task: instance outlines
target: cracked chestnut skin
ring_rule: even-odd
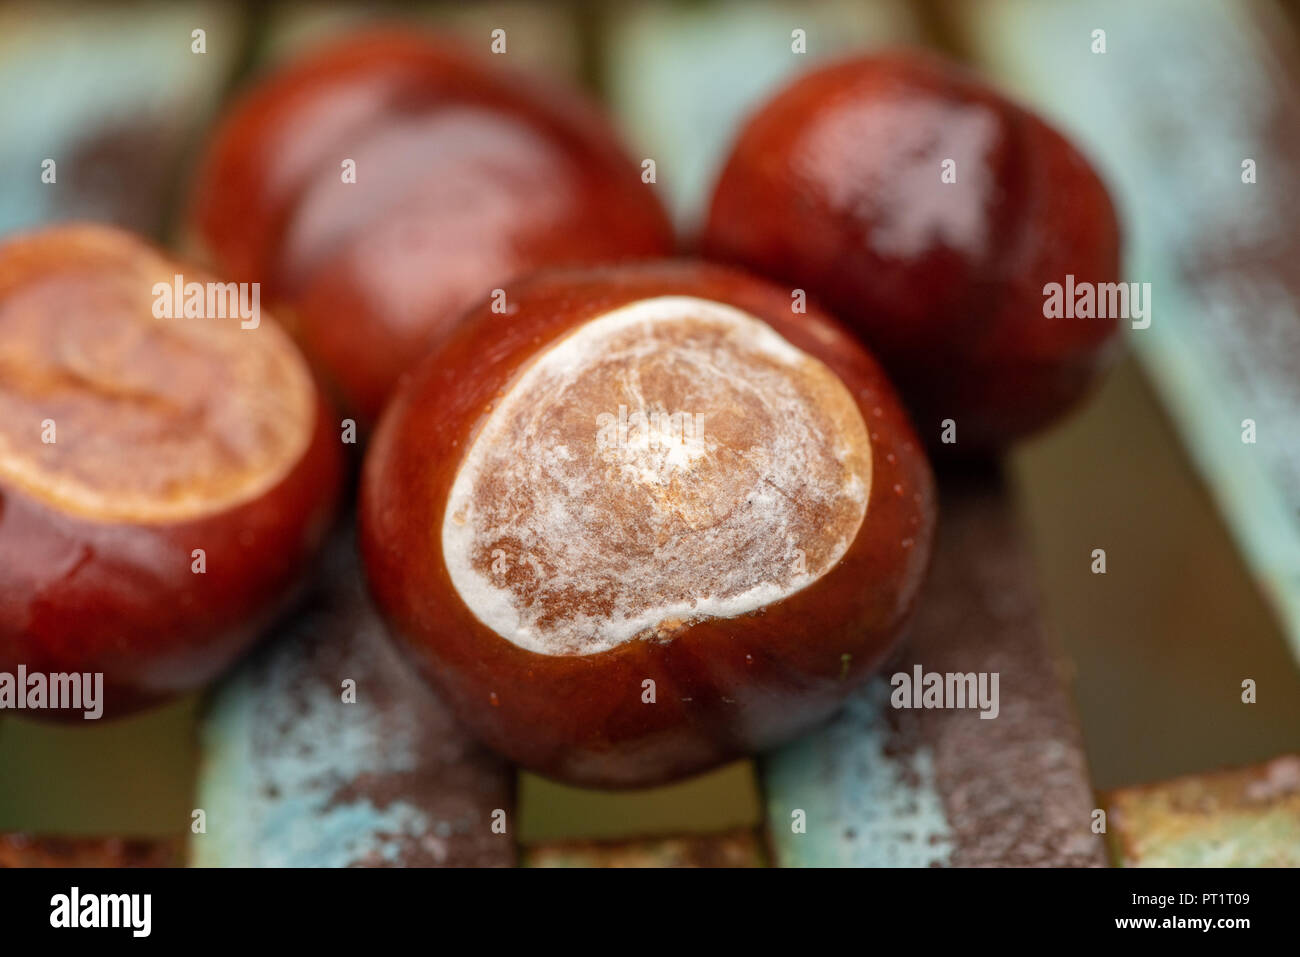
[[[594,106],[574,91],[464,52],[439,37],[381,28],[348,37],[300,58],[256,85],[230,110],[213,135],[192,190],[190,238],[223,275],[264,282],[266,295],[349,411],[372,423],[397,380],[465,309],[506,281],[541,267],[660,257],[673,252],[674,234],[653,186],[641,183],[639,166],[625,153],[613,128]],[[341,183],[342,160],[356,163],[356,183]]]
[[[170,514],[96,514],[95,508],[16,481],[0,468],[0,672],[103,672],[104,718],[117,717],[203,686],[231,665],[289,603],[332,523],[343,469],[333,418],[291,341],[263,314],[262,321],[302,370],[308,389],[299,406],[309,411],[306,437],[273,473],[235,498]],[[40,456],[41,420],[51,414],[59,428],[56,445],[72,456],[91,428],[110,454],[85,473],[100,476],[101,489],[130,490],[147,481],[129,467],[143,462],[115,443],[112,431],[133,405],[147,424],[128,441],[171,443],[211,424],[219,401],[202,398],[216,383],[188,381],[178,388],[172,356],[183,355],[193,342],[163,353],[149,324],[233,320],[155,319],[150,314],[150,282],[179,274],[202,283],[210,278],[174,262],[129,233],[99,226],[69,225],[13,237],[0,244],[0,325],[14,320],[45,343],[0,341],[0,396],[19,405],[10,452],[31,461]],[[101,326],[116,310],[143,309],[139,331],[111,339],[107,351],[98,353],[86,326]],[[186,448],[206,451],[237,440],[239,423],[229,421],[229,435],[203,436]],[[32,709],[23,715],[56,720],[81,720],[82,713]],[[206,551],[206,575],[191,572],[195,547]],[[41,366],[7,364],[28,354],[41,356]],[[103,403],[101,411],[79,412],[88,401]],[[113,463],[112,448],[119,448],[126,467]],[[85,318],[82,327],[66,325],[77,314]],[[200,359],[183,376],[208,367]],[[167,494],[187,490],[160,482]]]
[[[801,287],[853,328],[880,358],[903,394],[921,434],[933,447],[960,453],[993,451],[1048,426],[1079,402],[1115,355],[1117,325],[1113,319],[1050,319],[1043,317],[1044,284],[1065,281],[1111,282],[1119,279],[1120,233],[1108,190],[1082,155],[1053,128],[967,73],[929,55],[901,52],[838,63],[800,77],[761,107],[742,130],[719,179],[701,242],[704,254]],[[941,422],[948,417],[957,421],[957,446],[940,446]],[[940,182],[941,163],[955,159],[957,183]]]
[[[790,291],[730,269],[688,261],[547,272],[506,288],[513,312],[503,318],[485,304],[470,312],[401,387],[376,429],[364,464],[359,514],[360,544],[372,592],[398,642],[464,723],[484,742],[523,767],[578,785],[613,788],[653,785],[679,778],[786,740],[824,720],[881,663],[906,628],[927,566],[936,513],[932,475],[918,439],[881,368],[864,348],[823,312],[792,315]],[[631,302],[661,296],[690,296],[732,305],[767,323],[786,340],[823,363],[845,384],[866,426],[872,457],[872,480],[864,520],[838,563],[810,585],[747,615],[688,623],[666,641],[639,638],[598,653],[549,655],[523,649],[482,624],[450,581],[440,534],[452,483],[487,414],[534,356],[589,319]],[[656,681],[656,704],[642,703],[644,680]]]

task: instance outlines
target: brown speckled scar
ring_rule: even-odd
[[[304,454],[313,433],[316,400],[310,372],[284,332],[268,321],[251,330],[230,319],[155,318],[152,309],[154,283],[170,283],[177,268],[141,244],[124,244],[118,235],[87,227],[0,247],[0,480],[55,508],[97,521],[172,522],[210,514],[254,498],[276,484]]]
[[[790,344],[767,324],[734,307],[690,296],[664,296],[636,301],[586,322],[534,359],[496,403],[466,453],[454,480],[440,531],[447,570],[459,595],[484,624],[519,647],[549,655],[597,653],[637,638],[668,639],[680,628],[703,619],[736,617],[780,600],[819,579],[842,558],[863,523],[871,488],[872,453],[864,421],[849,390],[822,362]]]

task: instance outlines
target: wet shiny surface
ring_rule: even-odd
[[[997,447],[1049,423],[1079,400],[1111,355],[1107,346],[1117,327],[1113,319],[1048,319],[1043,316],[1043,286],[1072,274],[1081,283],[1118,279],[1118,227],[1105,189],[1075,149],[1040,120],[1004,99],[968,74],[927,55],[896,54],[845,62],[804,76],[771,99],[743,131],[718,184],[703,241],[705,251],[802,288],[850,325],[880,356],[903,392],[925,440],[937,447],[945,418],[957,424],[957,451]]]
[[[341,478],[341,452],[332,420],[298,351],[267,315],[253,328],[242,328],[240,318],[185,316],[155,305],[155,284],[206,280],[132,235],[102,227],[73,226],[16,237],[0,248],[0,564],[0,673],[102,672],[104,717],[115,717],[205,684],[231,664],[289,604],[330,524]],[[26,712],[32,718],[82,719],[61,705]]]
[[[393,632],[459,717],[486,743],[526,768],[572,783],[605,787],[641,786],[673,780],[787,739],[826,717],[880,662],[897,641],[911,615],[926,568],[935,520],[933,482],[927,461],[892,389],[871,356],[822,313],[792,314],[788,291],[735,271],[689,261],[540,273],[505,290],[518,309],[506,324],[484,304],[467,316],[419,367],[390,404],[369,447],[361,488],[360,539],[371,589]],[[539,654],[504,639],[479,619],[453,583],[441,537],[430,532],[441,527],[464,452],[518,375],[540,352],[592,319],[632,303],[662,297],[690,297],[725,304],[760,319],[792,346],[819,360],[844,386],[865,426],[871,452],[871,480],[865,517],[844,554],[826,573],[806,586],[749,613],[687,622],[669,641],[641,637],[593,654]],[[770,531],[757,514],[736,541],[745,554]],[[719,583],[702,562],[697,586],[707,592]],[[642,701],[647,678],[657,688],[654,708]]]
[[[215,139],[194,193],[193,224],[199,240],[223,269],[264,279],[285,320],[345,405],[365,419],[375,419],[396,381],[466,309],[506,282],[546,265],[570,265],[667,255],[674,239],[654,186],[641,182],[639,166],[621,150],[615,130],[575,91],[514,73],[423,36],[374,32],[316,51],[263,82],[228,116]],[[355,181],[344,181],[344,162],[355,163]]]

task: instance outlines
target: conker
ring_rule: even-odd
[[[1110,283],[1118,278],[1120,241],[1116,215],[1105,187],[1083,156],[1052,127],[960,69],[925,54],[899,53],[850,60],[802,76],[769,100],[743,128],[719,179],[701,242],[707,256],[745,266],[805,290],[851,326],[876,353],[901,390],[927,443],[975,453],[995,449],[1053,423],[1085,394],[1113,353],[1115,318],[1045,318],[1045,284],[1067,282]]]
[[[892,649],[910,616],[928,559],[936,508],[929,465],[891,386],[869,353],[823,312],[793,313],[789,291],[729,269],[686,261],[539,273],[506,289],[514,312],[501,317],[486,302],[466,315],[400,388],[377,427],[364,464],[360,503],[361,547],[373,594],[400,642],[466,725],[485,742],[523,767],[584,786],[621,787],[666,782],[787,739],[825,718]]]
[[[307,364],[284,331],[263,316],[255,326],[238,318],[165,317],[158,291],[176,280],[206,284],[208,277],[183,267],[129,234],[98,226],[70,225],[13,237],[0,244],[0,673],[102,673],[106,714],[114,715],[205,684],[230,664],[284,605],[330,525],[342,472],[338,437]]]
[[[257,86],[234,107],[216,132],[195,185],[192,233],[222,273],[265,282],[268,295],[348,407],[366,420],[374,419],[399,376],[424,354],[453,319],[492,289],[540,266],[662,256],[673,251],[673,232],[658,198],[621,147],[612,126],[576,92],[488,64],[433,37],[380,30],[351,37],[300,59]]]

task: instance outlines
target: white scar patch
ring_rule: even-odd
[[[590,320],[536,357],[499,401],[470,445],[453,483],[441,529],[443,553],[452,582],[469,609],[492,630],[522,648],[543,654],[591,655],[633,639],[666,640],[693,621],[744,615],[807,587],[839,562],[864,521],[871,480],[871,452],[865,425],[850,392],[832,371],[751,315],[730,306],[694,297],[671,296],[641,300]]]

